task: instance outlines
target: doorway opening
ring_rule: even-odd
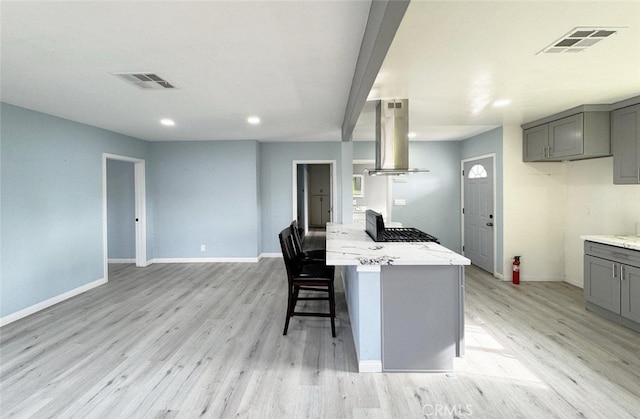
[[[496,215],[495,210],[496,206],[495,197],[495,153],[463,160],[461,163],[462,167],[462,245],[463,254],[471,260],[472,264],[495,275],[496,257]]]
[[[292,214],[305,235],[313,228],[324,231],[327,222],[335,222],[334,204],[337,200],[336,169],[336,160],[306,160],[304,161],[293,161],[293,189],[292,193],[293,199],[293,205]]]
[[[109,243],[108,236],[108,187],[107,183],[108,177],[108,161],[126,162],[133,163],[133,190],[134,200],[133,221],[135,224],[135,263],[137,267],[144,267],[148,265],[146,251],[146,199],[145,176],[145,160],[117,155],[104,153],[102,158],[103,202],[103,244],[104,276],[105,280],[108,280]]]

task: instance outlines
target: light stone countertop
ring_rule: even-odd
[[[579,237],[584,240],[620,247],[630,249],[636,250],[640,251],[640,236],[626,235],[583,235]]]
[[[338,224],[328,223],[326,230],[326,249],[327,259],[326,264],[336,266],[343,265],[470,265],[470,260],[438,244],[430,242],[407,243],[389,242],[374,242],[366,233],[362,224]]]

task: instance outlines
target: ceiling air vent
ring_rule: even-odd
[[[175,85],[166,80],[154,73],[149,73],[138,72],[134,73],[112,73],[116,76],[142,89],[152,89],[156,90],[169,89],[176,89]]]
[[[619,27],[577,27],[572,30],[555,41],[537,53],[571,53],[582,52],[587,48],[616,33],[622,28]]]

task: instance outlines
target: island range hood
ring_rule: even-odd
[[[408,157],[409,140],[408,135],[408,99],[401,99],[399,100],[379,100],[376,106],[376,144],[375,165],[375,169],[366,169],[365,172],[372,176],[381,175],[401,175],[430,171],[426,169],[408,168]]]

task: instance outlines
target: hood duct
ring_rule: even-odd
[[[399,100],[379,100],[376,106],[376,144],[375,169],[366,169],[367,173],[372,176],[379,175],[400,175],[430,171],[426,169],[410,169],[408,166],[408,150],[409,146],[408,131],[408,99],[401,99]]]

